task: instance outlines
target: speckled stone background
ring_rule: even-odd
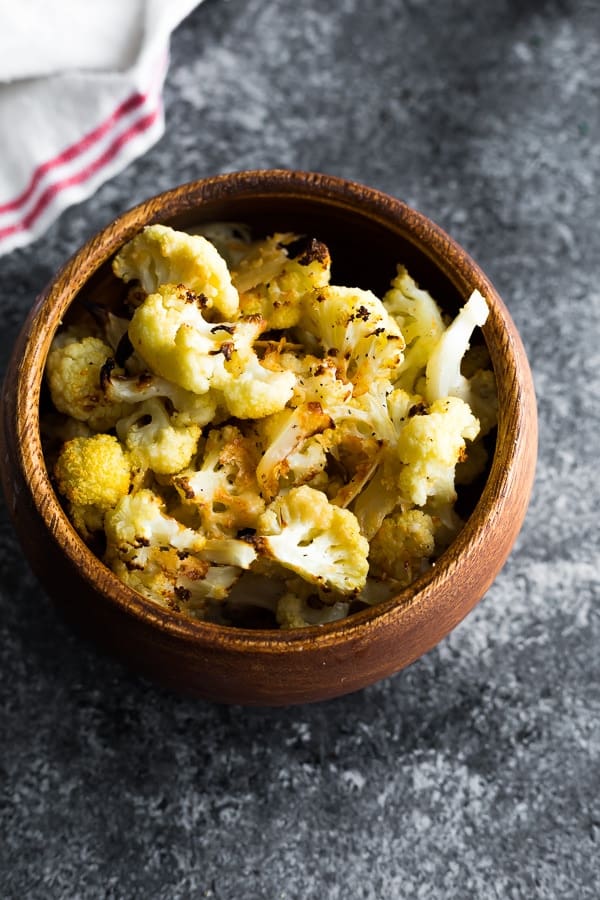
[[[280,710],[225,707],[180,698],[139,679],[76,638],[61,621],[29,572],[3,507],[0,519],[1,708],[0,897],[33,900],[57,898],[268,900],[439,898],[596,900],[600,895],[600,620],[599,600],[600,316],[600,8],[595,0],[379,0],[369,4],[354,0],[205,0],[175,32],[166,91],[168,131],[159,144],[85,203],[71,209],[35,245],[0,259],[1,365],[34,297],[55,270],[91,233],[137,201],[180,182],[226,170],[274,165],[318,170],[348,176],[393,193],[431,216],[465,246],[493,279],[521,330],[532,364],[539,400],[541,453],[529,515],[513,554],[485,599],[449,638],[409,669],[360,693],[323,704]]]

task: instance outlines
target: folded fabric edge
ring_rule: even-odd
[[[121,171],[160,138],[164,132],[164,116],[162,102],[162,79],[159,89],[147,95],[135,91],[95,128],[72,145],[37,168],[26,190],[18,197],[0,208],[0,256],[27,244],[39,237],[67,207],[88,197],[106,181]]]
[[[99,157],[83,169],[75,172],[62,180],[49,185],[31,212],[22,219],[0,230],[0,256],[31,243],[43,234],[65,209],[90,197],[100,186],[125,169],[132,161],[145,153],[164,134],[164,114],[161,101],[156,108],[140,118],[123,133],[118,135]]]
[[[21,184],[14,197],[3,197],[0,206],[0,256],[37,239],[67,207],[88,197],[105,182],[118,173],[159,139],[164,132],[164,114],[162,104],[162,93],[169,60],[169,34],[202,0],[174,0],[167,8],[158,0],[148,0],[144,25],[144,39],[134,66],[120,80],[129,79],[129,92],[122,90],[123,85],[112,84],[115,72],[105,79],[103,73],[95,73],[96,89],[106,95],[115,92],[114,106],[108,116],[105,110],[99,122],[88,116],[88,130],[54,154],[39,162],[26,184]],[[80,79],[86,77],[83,72],[73,76]]]

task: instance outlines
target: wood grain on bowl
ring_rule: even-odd
[[[265,705],[279,705],[316,701],[354,691],[401,670],[444,638],[482,598],[506,561],[524,520],[534,478],[537,450],[537,415],[532,379],[523,345],[508,310],[490,282],[470,256],[433,222],[398,200],[362,185],[321,174],[276,170],[227,174],[180,186],[131,209],[90,240],[67,263],[37,299],[16,342],[5,379],[1,415],[2,482],[12,520],[32,569],[55,603],[82,632],[137,671],[175,689],[215,701]],[[39,419],[45,361],[54,335],[76,301],[105,297],[118,287],[109,265],[116,251],[145,225],[158,222],[183,228],[217,220],[242,221],[261,231],[303,230],[323,240],[331,249],[339,282],[382,291],[399,262],[453,314],[476,287],[487,299],[491,311],[483,330],[498,385],[499,417],[495,446],[487,478],[462,531],[433,567],[398,597],[329,625],[285,631],[231,628],[190,620],[150,602],[126,587],[98,560],[73,529],[53,489],[43,457]]]

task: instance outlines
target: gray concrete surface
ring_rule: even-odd
[[[62,622],[28,570],[3,507],[0,516],[1,677],[0,682],[0,895],[7,900],[65,898],[264,900],[370,900],[436,898],[596,900],[600,893],[600,625],[599,592],[600,199],[600,8],[595,0],[380,0],[376,3],[275,0],[205,0],[175,33],[166,91],[167,133],[155,147],[87,201],[67,211],[41,240],[0,260],[1,366],[34,297],[54,271],[93,231],[139,200],[186,180],[226,170],[274,165],[319,170],[354,178],[399,196],[432,217],[466,247],[492,278],[520,329],[531,360],[539,399],[540,451],[538,474],[528,518],[510,560],[482,603],[444,642],[409,669],[360,693],[323,704],[280,710],[225,707],[183,699],[139,679],[76,638]]]

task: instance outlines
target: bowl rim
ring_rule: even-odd
[[[474,553],[483,518],[497,517],[510,491],[514,466],[521,453],[517,440],[509,440],[507,416],[503,416],[505,397],[499,395],[499,418],[496,445],[486,482],[472,512],[451,545],[453,554],[444,551],[434,565],[403,591],[378,604],[327,624],[288,629],[250,629],[204,622],[164,608],[129,588],[93,553],[73,527],[56,494],[47,469],[41,443],[39,423],[39,406],[44,365],[33,365],[37,336],[50,326],[53,337],[68,307],[92,274],[144,225],[172,219],[212,201],[244,196],[260,199],[277,196],[295,197],[366,214],[416,246],[465,298],[476,287],[487,299],[491,311],[482,330],[485,337],[492,334],[508,336],[511,351],[503,356],[510,380],[520,394],[523,379],[530,378],[527,360],[510,314],[493,285],[467,251],[430,218],[403,201],[376,188],[340,176],[294,169],[250,169],[201,178],[159,193],[123,212],[89,239],[64,264],[37,299],[24,327],[27,332],[19,365],[17,408],[35,407],[35,423],[17,414],[18,451],[22,465],[36,468],[44,491],[43,501],[31,492],[32,500],[49,533],[92,588],[126,613],[189,643],[241,650],[301,652],[307,647],[336,645],[342,635],[348,638],[390,626],[401,618],[410,618],[418,605],[435,603],[436,588],[456,569],[458,562]],[[68,290],[70,275],[78,273],[77,289]],[[504,461],[500,463],[498,447],[506,439]],[[82,556],[90,565],[79,567]],[[494,363],[492,342],[487,342]]]

